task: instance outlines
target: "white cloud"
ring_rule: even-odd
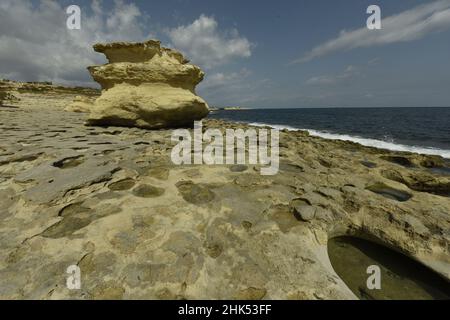
[[[336,38],[328,41],[314,48],[303,56],[292,63],[306,62],[319,57],[336,52],[354,49],[356,48],[377,46],[400,42],[413,41],[421,38],[430,33],[441,31],[450,28],[450,0],[439,0],[423,5],[414,8],[386,18],[382,18],[382,30],[370,30],[365,27],[352,31],[347,31],[343,30]]]
[[[346,67],[346,68],[343,72],[336,74],[325,75],[317,76],[311,78],[306,81],[306,84],[311,85],[332,85],[336,84],[353,79],[361,75],[357,67],[350,65]]]
[[[190,25],[179,27],[166,31],[174,47],[182,51],[195,63],[206,68],[211,68],[225,63],[234,58],[250,57],[252,44],[244,37],[240,36],[236,29],[222,32],[218,31],[218,22],[212,17],[202,15]]]
[[[204,89],[214,90],[215,89],[226,86],[231,87],[229,86],[234,86],[238,83],[245,80],[251,73],[248,69],[244,68],[237,72],[226,73],[220,72],[215,73],[206,76],[205,80],[201,83],[201,87]]]
[[[260,105],[261,102],[266,100],[266,95],[270,95],[273,83],[269,78],[261,78],[253,74],[250,70],[243,68],[233,72],[218,72],[207,75],[205,79],[198,87],[199,94],[207,100],[211,106],[239,106]]]
[[[370,66],[377,65],[380,61],[381,59],[378,57],[376,57],[374,58],[370,60],[369,60],[367,64]]]
[[[67,15],[64,8],[57,1],[43,0],[36,5],[27,0],[22,1],[2,0],[0,4],[0,28],[2,32],[0,36],[0,77],[13,78],[20,80],[47,80],[62,84],[79,85],[93,85],[86,66],[103,63],[103,56],[93,51],[92,47],[94,43],[120,40],[133,41],[140,41],[146,38],[138,19],[143,18],[139,8],[132,4],[128,4],[121,0],[116,0],[111,11],[104,10],[100,1],[93,0],[90,8],[81,6],[81,30],[67,30],[66,25]]]

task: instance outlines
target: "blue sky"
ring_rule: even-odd
[[[252,107],[389,107],[450,106],[450,0],[422,1],[418,0],[382,1],[349,0],[343,1],[255,1],[174,0],[162,1],[58,1],[54,4],[44,1],[20,1],[0,0],[0,76],[20,80],[51,80],[58,83],[89,85],[93,84],[85,68],[89,64],[104,63],[103,57],[91,52],[93,42],[119,40],[141,41],[150,38],[158,38],[166,45],[182,50],[195,64],[202,66],[207,75],[197,92],[213,106],[237,105]],[[65,27],[65,8],[72,3],[82,8],[82,29],[69,31]],[[380,5],[383,30],[366,30],[367,7],[372,4]]]

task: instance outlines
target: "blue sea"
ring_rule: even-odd
[[[450,159],[450,108],[441,108],[428,107],[424,108],[312,108],[278,109],[222,110],[210,112],[209,118],[221,119],[248,123],[254,125],[267,125],[280,129],[288,129],[293,130],[300,129],[309,131],[310,135],[331,139],[347,140],[359,143],[363,145],[398,151],[407,151],[441,156]]]

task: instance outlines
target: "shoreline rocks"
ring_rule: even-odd
[[[9,92],[1,92],[0,90],[0,106],[4,106],[16,103],[16,102],[20,101],[20,99],[16,97],[16,96]]]
[[[93,66],[88,68],[94,80],[102,86],[102,94],[95,102],[87,121],[88,125],[137,127],[151,129],[171,128],[186,126],[192,126],[194,120],[199,120],[205,117],[209,112],[207,103],[195,93],[195,86],[203,80],[204,74],[198,67],[188,63],[181,53],[161,46],[159,41],[151,40],[141,43],[135,43],[119,42],[94,45],[94,50],[104,54],[109,62],[101,66]]]
[[[169,299],[352,299],[356,298],[332,267],[327,251],[328,240],[336,236],[351,235],[382,244],[419,262],[440,275],[443,281],[450,281],[450,219],[449,176],[431,169],[447,164],[446,160],[438,157],[392,152],[350,143],[313,137],[301,131],[280,131],[280,172],[273,176],[261,176],[257,165],[174,165],[169,156],[174,145],[171,139],[172,130],[142,130],[138,128],[85,126],[86,114],[61,111],[61,100],[37,112],[34,106],[0,110],[0,195],[4,200],[0,204],[0,299]],[[81,290],[66,289],[67,267],[74,264],[80,266],[82,281]],[[205,118],[203,129],[247,129],[249,125]]]
[[[93,106],[93,99],[83,96],[76,96],[71,104],[70,104],[63,110],[70,112],[76,112],[87,113],[91,111]]]
[[[51,82],[24,82],[9,80],[0,80],[0,100],[2,100],[1,96],[3,96],[3,105],[16,108],[32,109],[38,111],[45,109],[56,109],[62,110],[68,106],[77,97],[81,97],[87,99],[93,99],[99,95],[99,90],[93,88],[77,87],[66,87],[52,84]]]

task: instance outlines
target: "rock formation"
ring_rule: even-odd
[[[0,80],[0,101],[3,100],[3,105],[29,109],[35,109],[40,111],[44,109],[64,109],[77,97],[89,98],[91,99],[98,96],[100,92],[99,89],[79,87],[67,87],[54,85],[50,82],[22,82],[2,79],[4,80]]]
[[[4,91],[0,91],[0,106],[8,105],[14,103],[18,102],[20,99],[19,100],[16,96],[9,92]]]
[[[93,104],[93,100],[87,97],[83,96],[76,96],[72,103],[67,106],[64,110],[70,112],[82,112],[87,113],[88,111],[89,113],[92,108]]]
[[[110,63],[100,66],[93,66],[88,68],[92,76],[102,87],[102,94],[95,102],[87,123],[93,125],[133,126],[151,129],[167,128],[185,126],[192,126],[193,121],[201,119],[207,115],[209,111],[206,102],[195,93],[195,86],[202,81],[204,74],[197,66],[188,63],[181,53],[161,46],[159,41],[152,40],[142,43],[130,43],[122,42],[94,45],[95,51],[105,54]]]
[[[64,112],[58,107],[63,103],[54,101],[52,106],[37,112],[34,105],[17,109],[0,109],[0,299],[331,299],[352,299],[356,298],[332,267],[327,252],[329,240],[335,236],[354,235],[384,244],[416,260],[443,276],[442,282],[450,279],[450,180],[448,160],[437,157],[387,151],[363,146],[351,142],[320,139],[301,131],[280,131],[280,172],[273,176],[261,176],[259,166],[247,165],[174,165],[170,159],[172,130],[141,130],[134,128],[85,127],[85,114]],[[66,269],[71,265],[79,265],[83,284],[80,290],[68,290]],[[247,125],[209,119],[204,121],[203,128],[248,129]]]
[[[20,109],[0,108],[0,299],[353,299],[357,297],[342,280],[329,259],[330,240],[337,236],[350,235],[382,244],[421,263],[441,276],[440,283],[450,283],[450,162],[445,158],[370,148],[351,142],[314,137],[303,131],[280,131],[280,172],[273,176],[261,176],[259,165],[176,165],[171,162],[172,130],[141,130],[134,128],[85,127],[85,114],[61,111],[76,95],[95,96],[95,90],[62,88],[44,84],[5,83],[0,81],[10,92],[20,97]],[[82,285],[80,290],[68,290],[66,269],[72,265],[80,266]],[[341,266],[356,274],[362,269],[364,284],[357,289],[366,296],[376,298],[382,293],[366,290],[367,265],[359,263],[358,268],[346,263]],[[206,119],[203,128],[238,129],[249,129],[246,124]],[[386,279],[383,274],[382,289],[387,288]],[[397,291],[408,292],[400,285]],[[393,272],[392,277],[402,278]]]
[[[6,92],[0,92],[0,106],[3,106],[6,96]]]

